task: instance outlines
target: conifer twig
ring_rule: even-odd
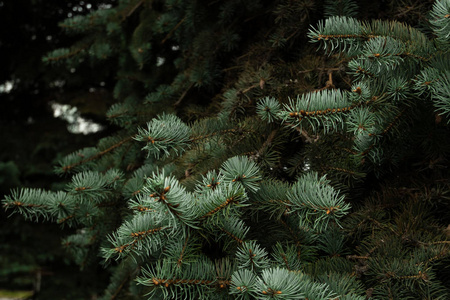
[[[132,273],[136,273],[140,268],[140,266],[139,265],[136,269],[131,272],[128,273],[128,274],[118,287],[115,292],[111,297],[110,299],[112,300],[116,299],[116,298],[119,294],[127,282],[130,280]]]
[[[75,167],[90,161],[97,159],[110,152],[116,148],[127,142],[131,140],[135,136],[131,136],[121,141],[102,151],[92,156],[82,160],[70,165],[61,167],[65,173],[66,172],[71,169]]]
[[[128,17],[132,15],[137,8],[143,4],[144,0],[140,0],[128,13],[126,17]]]
[[[319,140],[319,136],[313,137],[309,136],[309,135],[306,130],[302,129],[299,128],[295,126],[291,123],[287,122],[284,123],[289,126],[290,126],[299,132],[307,143],[314,143],[318,141]]]
[[[55,57],[47,57],[46,60],[49,61],[59,61],[59,60],[68,58],[76,55],[87,48],[90,45],[84,44],[77,48],[75,49],[70,52],[63,55],[62,55]]]
[[[267,139],[263,144],[260,149],[259,149],[255,155],[258,157],[263,153],[266,148],[270,146],[272,142],[275,137],[278,130],[276,129],[274,129],[269,135]]]
[[[186,17],[185,17],[179,21],[171,30],[161,42],[161,44],[164,44],[173,34],[178,27],[182,25],[181,24],[186,20]]]
[[[182,94],[179,98],[173,105],[175,107],[177,107],[182,101],[188,92],[194,85],[194,83],[191,83],[188,87]]]

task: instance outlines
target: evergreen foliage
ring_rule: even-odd
[[[394,19],[357,19],[360,10],[354,1],[326,1],[324,7],[313,1],[164,1],[120,0],[114,7],[63,21],[60,26],[81,39],[69,48],[54,50],[43,60],[72,67],[87,59],[94,64],[116,64],[115,103],[106,115],[117,132],[99,141],[96,147],[85,148],[63,158],[54,171],[69,179],[64,190],[18,189],[1,201],[7,210],[33,220],[49,220],[78,230],[63,242],[77,262],[88,262],[91,255],[100,254],[106,267],[112,270],[111,282],[102,299],[145,297],[154,299],[448,299],[450,295],[449,251],[450,241],[445,231],[450,219],[447,212],[450,207],[448,166],[450,94],[449,33],[450,0],[435,1],[423,30]]]

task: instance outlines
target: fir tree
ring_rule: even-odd
[[[18,0],[16,1],[0,1],[1,38],[0,47],[0,102],[2,106],[0,114],[0,200],[10,193],[10,189],[19,186],[49,188],[65,181],[53,173],[53,164],[61,157],[82,147],[95,144],[106,132],[88,135],[74,134],[69,131],[67,122],[54,116],[49,104],[55,102],[61,105],[73,105],[77,101],[77,110],[86,112],[90,109],[90,116],[84,113],[83,118],[94,119],[99,123],[106,112],[101,109],[104,101],[112,98],[101,92],[100,81],[106,81],[101,71],[108,68],[97,68],[95,76],[90,73],[87,66],[77,69],[76,73],[65,72],[65,65],[50,69],[42,60],[42,56],[54,49],[73,42],[73,38],[62,33],[57,23],[65,19],[68,15],[85,14],[89,5],[79,5],[81,1],[37,0]],[[9,212],[0,208],[0,298],[5,297],[5,290],[41,290],[40,297],[44,299],[60,299],[64,297],[72,299],[82,298],[86,299],[104,285],[100,279],[92,286],[93,278],[107,278],[94,273],[96,269],[104,272],[101,266],[93,265],[82,272],[73,272],[75,265],[60,246],[61,238],[73,230],[67,227],[62,230],[50,223],[44,222],[38,224],[27,221],[18,214],[8,218]],[[96,98],[95,102],[87,100],[85,106],[80,105],[82,98]],[[95,92],[89,92],[91,87],[97,87]],[[85,288],[78,289],[79,284]]]
[[[427,16],[423,6],[410,9],[421,16],[415,24],[402,23],[398,19],[358,19],[360,8],[355,1],[327,1],[323,6],[313,1],[162,1],[120,0],[116,6],[64,21],[60,27],[82,38],[71,47],[52,51],[43,60],[73,67],[85,60],[95,64],[117,64],[115,102],[106,115],[117,130],[113,135],[62,159],[54,171],[69,178],[65,190],[18,189],[3,199],[4,208],[32,220],[48,220],[77,230],[62,243],[81,266],[90,262],[99,253],[112,274],[103,299],[132,298],[144,295],[151,299],[449,299],[450,292],[448,264],[450,242],[445,230],[450,220],[447,212],[450,207],[448,170],[450,94],[450,0],[435,1]]]

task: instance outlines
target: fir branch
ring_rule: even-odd
[[[140,0],[135,4],[137,5],[135,5],[130,9],[126,15],[126,17],[130,17],[144,2],[144,0]]]
[[[303,125],[302,121],[306,121],[308,125],[310,125],[314,131],[318,131],[320,126],[326,132],[333,130],[337,130],[343,123],[343,118],[342,114],[350,111],[357,105],[351,103],[347,96],[347,94],[339,90],[322,90],[317,92],[313,92],[297,96],[296,100],[290,99],[289,104],[284,105],[285,109],[279,113],[279,118],[291,125],[297,126],[303,129]]]
[[[173,34],[177,29],[179,27],[186,21],[186,17],[185,17],[179,21],[169,32],[161,42],[161,44],[164,44],[168,39],[172,37]],[[184,97],[180,97],[181,100]],[[181,102],[180,100],[176,102]],[[194,84],[193,82],[191,86]]]
[[[277,243],[273,248],[273,253],[272,255],[278,264],[284,268],[290,271],[297,271],[301,269],[302,260],[299,251],[299,245],[289,245],[289,243],[285,249],[281,243],[277,242]]]
[[[154,285],[156,286],[160,285],[164,285],[165,289],[172,285],[181,285],[179,286],[188,285],[210,285],[215,281],[211,280],[191,279],[186,279],[176,278],[172,279],[164,278],[159,278],[153,277],[151,280]]]
[[[239,244],[242,244],[244,241],[236,236],[232,233],[228,231],[222,227],[219,229],[222,231],[233,239]]]
[[[79,161],[75,163],[61,167],[63,173],[66,173],[78,166],[86,163],[100,158],[104,155],[110,152],[124,144],[132,140],[135,136],[136,135],[134,135],[123,140],[96,154],[85,159]]]
[[[276,120],[278,115],[281,109],[281,105],[280,104],[275,98],[271,97],[266,97],[262,99],[261,98],[257,106],[257,112],[259,116],[260,116],[262,120],[268,120],[266,121],[270,123]]]
[[[150,177],[147,178],[143,188],[144,195],[138,197],[136,201],[130,201],[130,207],[145,207],[145,211],[149,211],[154,210],[159,213],[165,213],[173,220],[168,222],[172,225],[177,226],[177,222],[181,222],[188,226],[195,227],[196,219],[196,212],[194,207],[194,201],[192,195],[186,191],[184,187],[180,185],[177,179],[172,176],[165,176],[164,171],[159,174],[154,174]]]
[[[177,101],[172,105],[175,107],[176,107],[180,105],[182,101],[185,97],[189,91],[194,85],[196,83],[192,82],[185,90],[181,95]]]
[[[140,266],[138,266],[138,267],[130,272],[129,272],[127,276],[123,278],[119,285],[109,299],[112,300],[116,299],[120,294],[120,293],[125,286],[130,280],[131,279],[135,277],[133,275],[137,273],[140,269]]]
[[[305,281],[303,281],[299,278],[301,275],[296,274],[285,269],[277,267],[278,268],[268,268],[264,270],[261,275],[261,279],[259,279],[257,283],[258,289],[258,293],[260,297],[266,297],[273,298],[282,296],[285,299],[297,299],[300,297],[304,297],[304,289]]]
[[[256,192],[259,188],[258,183],[261,179],[260,171],[258,165],[244,156],[236,156],[231,158],[224,162],[222,166],[221,171],[224,177],[224,182],[235,183],[241,185],[245,188],[252,192]]]
[[[240,245],[245,242],[244,241],[244,240],[250,228],[245,225],[243,221],[235,217],[229,217],[224,220],[223,219],[222,225],[219,225],[219,229],[234,240]]]
[[[154,294],[160,292],[164,295],[164,298],[178,298],[180,294],[188,298],[193,298],[200,299],[205,298],[205,294],[209,293],[214,286],[216,279],[213,264],[205,258],[201,258],[194,264],[186,265],[183,269],[179,270],[177,266],[166,260],[149,267],[142,270],[142,275],[137,278],[138,285],[139,284],[151,287],[150,294]]]
[[[268,257],[268,252],[257,243],[257,241],[251,240],[250,241],[246,241],[240,245],[241,246],[237,249],[236,258],[239,268],[246,268],[251,270],[255,272],[266,269],[270,265],[270,261]]]
[[[355,17],[357,15],[358,5],[354,1],[350,0],[344,0],[332,1],[328,0],[326,1],[325,2],[325,13],[324,13],[326,17],[339,16]]]
[[[137,141],[146,142],[146,146],[141,149],[147,150],[149,156],[153,156],[158,158],[162,155],[164,157],[170,156],[170,151],[172,150],[177,154],[183,153],[188,146],[189,148],[189,137],[192,129],[182,122],[180,118],[172,114],[163,114],[158,116],[158,117],[147,123],[147,129],[138,127],[138,134],[132,137]]]
[[[41,216],[48,219],[50,214],[44,210],[48,207],[48,200],[52,198],[52,194],[50,192],[39,189],[33,189],[25,188],[20,190],[13,190],[11,196],[6,196],[2,201],[4,209],[12,209],[18,212],[28,219],[33,219],[37,220]]]
[[[231,287],[230,294],[237,294],[238,297],[242,295],[242,298],[250,298],[248,297],[256,298],[257,294],[256,286],[257,276],[251,271],[247,269],[241,269],[235,272],[234,272],[231,278]]]
[[[152,252],[160,250],[165,241],[165,235],[169,235],[178,233],[179,228],[173,227],[169,220],[161,218],[159,214],[155,213],[148,213],[144,214],[135,214],[132,219],[123,223],[117,230],[108,236],[108,240],[112,246],[111,248],[102,248],[103,255],[107,260],[114,256],[118,259],[132,254],[136,256],[143,256]]]
[[[218,173],[214,170],[210,170],[206,175],[202,176],[202,180],[198,182],[195,188],[195,192],[197,195],[201,195],[205,193],[208,193],[208,191],[213,190],[220,184],[221,184],[223,179],[223,175],[219,173]]]
[[[390,121],[387,125],[381,132],[377,133],[369,133],[368,136],[371,137],[377,135],[381,136],[385,136],[393,127],[396,123],[397,124],[400,119],[404,113],[405,113],[406,109],[404,109],[398,113],[391,122]],[[363,151],[358,155],[365,156],[376,146],[376,145],[375,141],[366,148],[367,149]]]
[[[225,207],[234,203],[236,203],[238,204],[237,198],[231,197],[229,198],[228,198],[222,203],[216,207],[206,213],[199,218],[201,220],[209,217],[213,215],[219,211],[225,208]]]
[[[328,166],[324,166],[321,168],[325,171],[328,170],[332,170],[348,174],[353,175],[353,176],[360,175],[357,171],[348,169],[340,168],[341,167]]]
[[[177,260],[177,265],[180,267],[182,263],[186,248],[188,244],[189,238],[189,233],[188,233],[185,238],[183,246],[179,256]]]
[[[450,49],[450,38],[448,33],[450,28],[450,3],[445,0],[438,0],[433,4],[433,8],[430,13],[431,15],[431,19],[430,21],[433,26],[433,32],[437,35],[437,39],[439,46],[445,50]]]
[[[339,225],[339,218],[344,217],[350,208],[350,204],[344,202],[344,197],[339,195],[335,189],[329,185],[329,181],[324,177],[319,178],[317,173],[311,172],[303,175],[293,186],[292,190],[288,192],[287,196],[292,202],[292,210],[299,214],[300,222],[307,226],[311,226],[311,228],[320,232],[326,229],[330,220],[332,220]]]
[[[73,57],[85,50],[91,45],[87,43],[85,43],[76,48],[71,51],[68,49],[59,49],[54,51],[50,53],[46,56],[43,59],[44,62],[56,62]]]
[[[197,142],[201,140],[208,139],[215,136],[219,135],[223,135],[232,133],[241,132],[241,129],[239,128],[231,128],[233,129],[228,129],[210,133],[210,134],[201,135],[190,138],[191,142]]]
[[[76,216],[74,215],[68,215],[68,216],[58,219],[57,222],[58,224],[62,224],[74,218]]]
[[[275,138],[278,131],[278,129],[273,129],[267,138],[255,154],[256,158],[260,157],[267,148],[271,146],[273,139]]]
[[[302,250],[302,244],[298,236],[298,235],[291,226],[290,226],[281,218],[280,217],[278,221],[287,229],[289,233],[291,238],[293,239],[295,243],[296,249],[297,258],[299,259],[301,258]]]

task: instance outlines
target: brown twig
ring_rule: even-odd
[[[191,83],[188,87],[182,94],[178,100],[172,105],[175,107],[177,107],[182,101],[190,89],[193,87],[194,83]]]
[[[163,44],[172,36],[175,31],[186,19],[186,17],[185,17],[179,21],[171,30],[161,42],[161,44]]]

